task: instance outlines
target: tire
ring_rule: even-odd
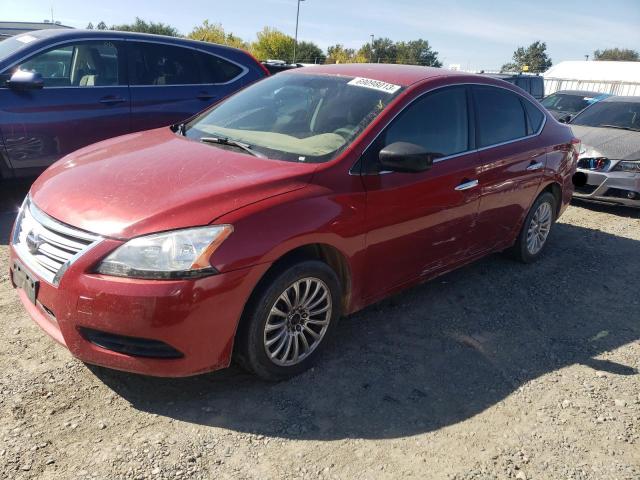
[[[529,211],[524,221],[520,232],[514,245],[510,250],[511,256],[520,261],[527,264],[537,261],[542,255],[548,242],[548,239],[553,225],[556,219],[556,201],[554,195],[549,192],[544,192],[535,201]],[[532,235],[537,235],[538,244],[532,237]]]
[[[312,366],[329,342],[341,314],[341,290],[339,281],[333,270],[325,263],[313,260],[297,263],[271,275],[259,284],[247,306],[237,333],[235,357],[239,364],[247,370],[268,381],[279,381],[298,375]]]

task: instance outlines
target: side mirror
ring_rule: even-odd
[[[379,154],[379,161],[384,169],[396,172],[411,173],[416,173],[426,171],[432,167],[434,158],[441,156],[432,152],[428,152],[424,147],[414,144],[406,142],[397,142],[384,147]]]
[[[6,83],[7,87],[17,90],[34,90],[43,88],[44,84],[41,73],[17,70]]]
[[[561,123],[569,123],[572,118],[572,115],[568,114],[559,118],[558,121]]]

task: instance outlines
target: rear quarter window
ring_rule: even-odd
[[[527,133],[530,135],[538,132],[543,122],[545,117],[543,113],[534,105],[529,101],[523,98],[521,100],[525,108],[528,120],[528,124]]]
[[[243,68],[236,64],[215,55],[202,52],[198,52],[197,55],[200,63],[202,82],[205,83],[226,83],[236,78],[243,72]]]

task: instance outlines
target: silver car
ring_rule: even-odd
[[[570,122],[573,132],[582,142],[577,171],[574,177],[575,192],[573,197],[602,202],[613,203],[636,207],[640,207],[640,97],[609,97],[585,109]]]

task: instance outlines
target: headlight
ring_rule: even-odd
[[[610,164],[610,160],[605,157],[587,157],[583,158],[579,158],[577,166],[579,168],[591,170],[604,170],[608,168]]]
[[[635,161],[621,161],[616,164],[612,171],[618,171],[634,173],[640,173],[640,159]]]
[[[210,265],[209,260],[212,254],[233,231],[233,227],[229,225],[217,225],[179,230],[160,233],[134,238],[118,248],[102,261],[96,272],[108,275],[125,277],[161,279],[201,277],[215,273],[215,269]]]

